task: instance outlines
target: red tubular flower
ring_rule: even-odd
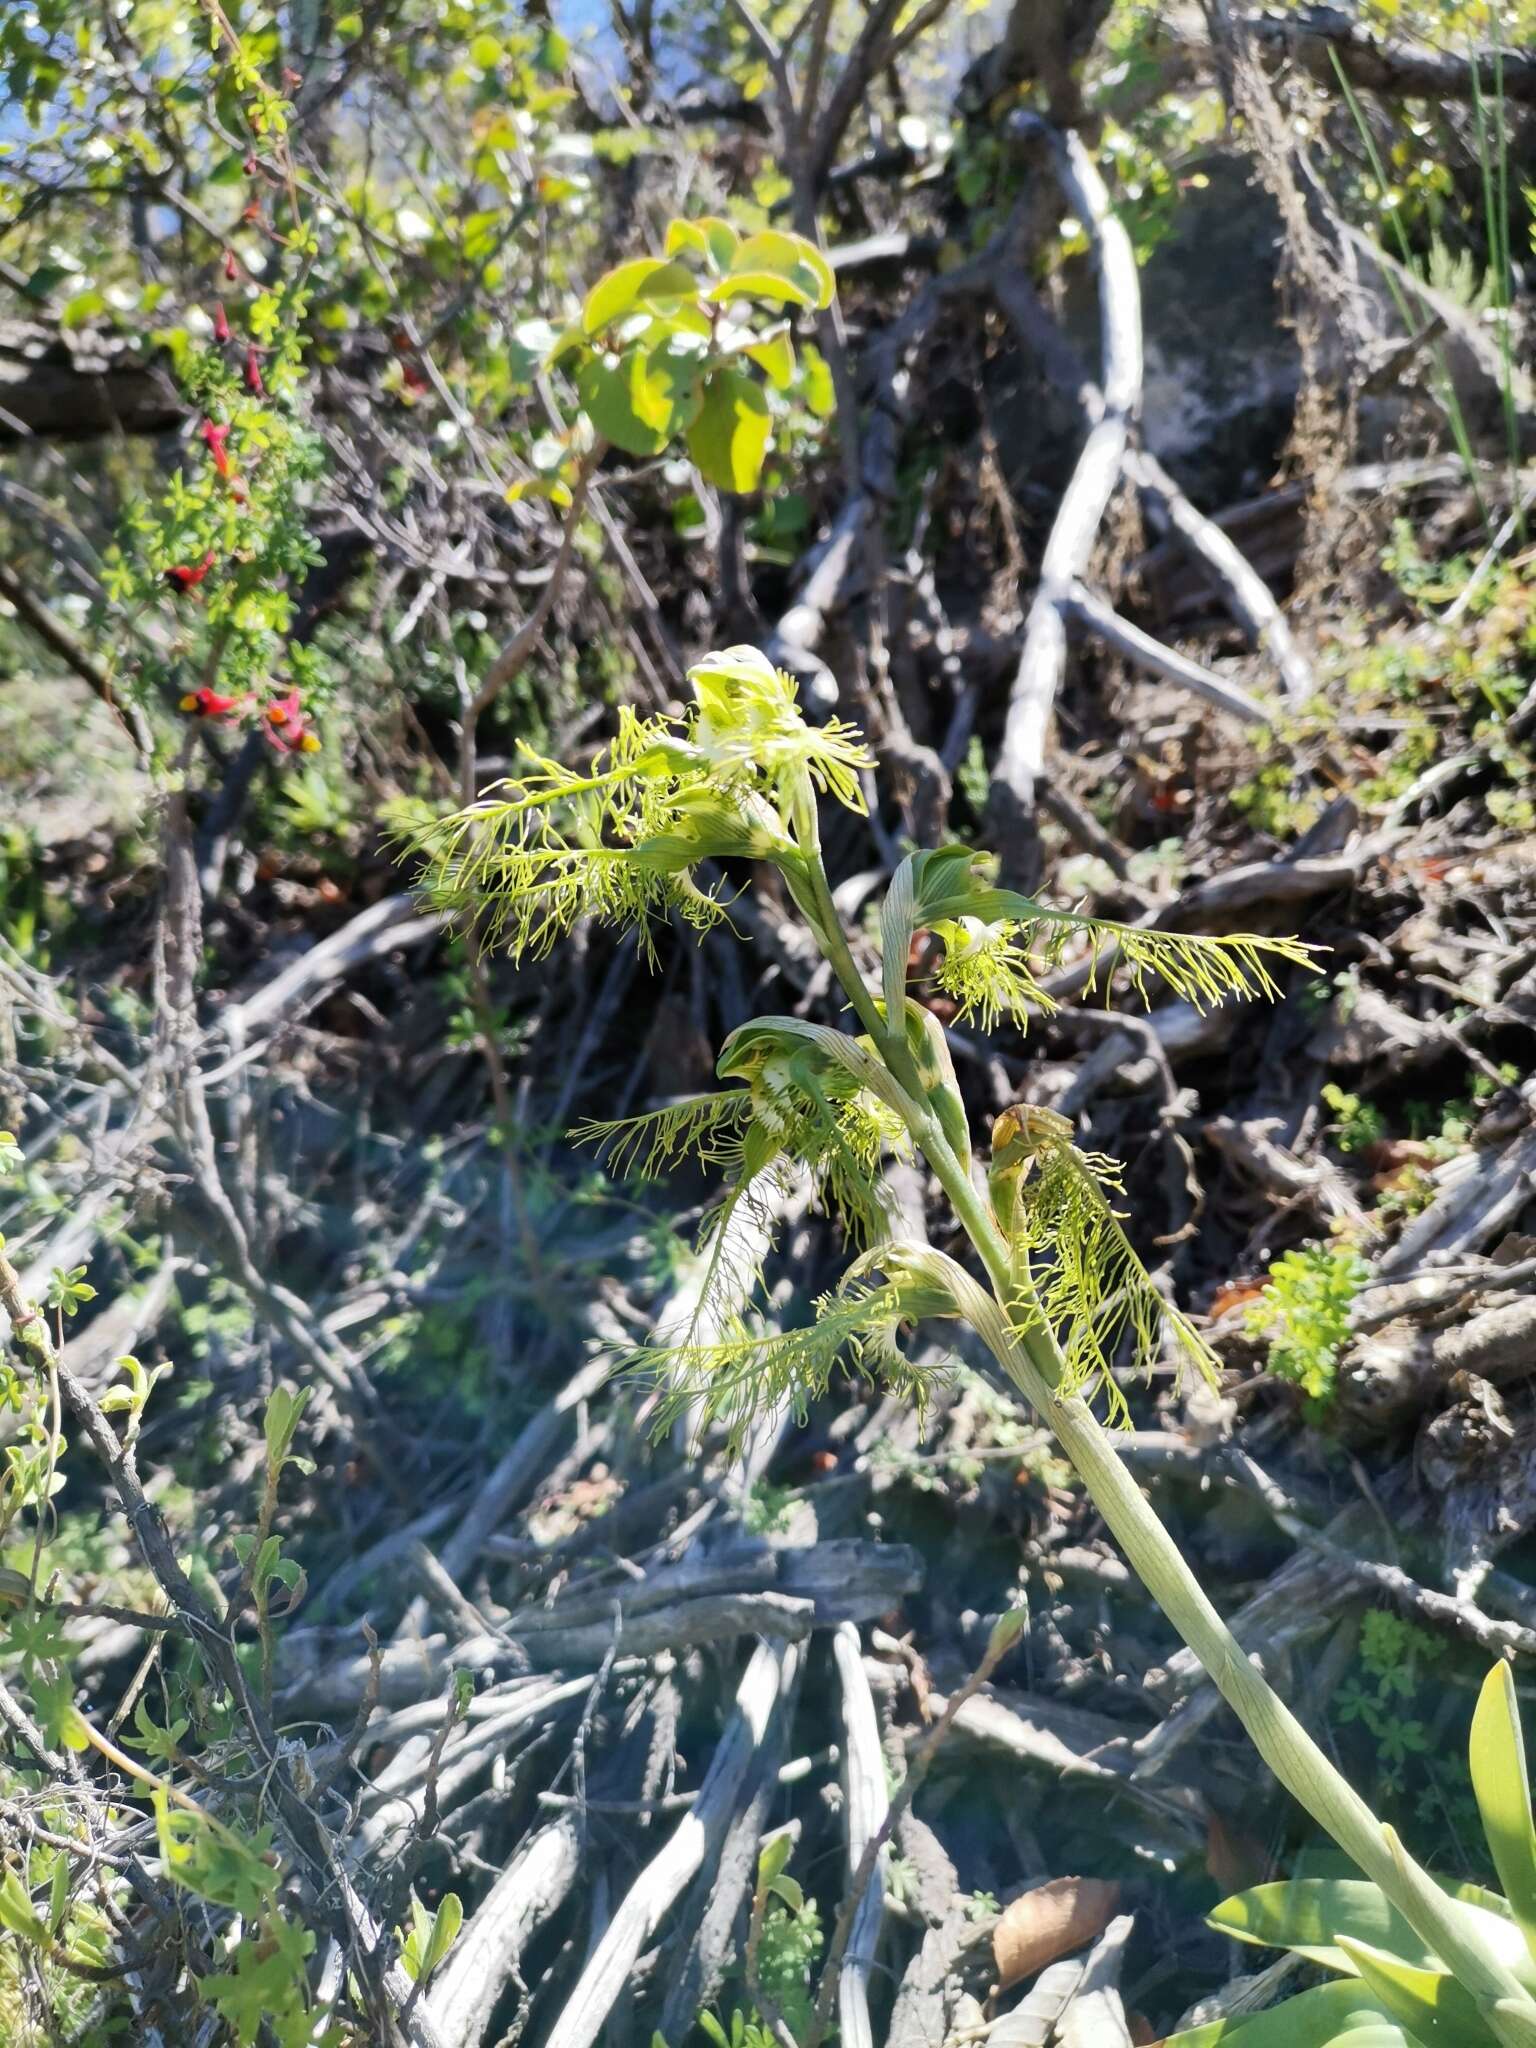
[[[199,565],[175,565],[164,571],[167,581],[175,588],[184,592],[195,587],[201,583],[214,565],[215,557],[210,551]]]
[[[248,155],[243,164],[243,170],[246,176],[253,176],[259,167],[255,155]]]
[[[245,380],[248,390],[254,395],[259,396],[264,395],[264,387],[258,354],[254,344],[247,347],[245,362]]]
[[[240,701],[237,697],[223,696],[206,686],[183,696],[180,701],[180,707],[183,711],[196,713],[201,716],[220,718],[227,716],[237,708]]]
[[[430,390],[429,380],[414,364],[407,360],[402,362],[401,369],[402,386],[406,391],[418,396]]]
[[[236,259],[232,249],[226,249],[223,268],[225,279],[232,282],[238,278],[238,268]]]
[[[223,303],[216,304],[213,326],[214,339],[219,345],[227,344],[231,338],[231,330]]]
[[[226,424],[217,424],[205,418],[200,432],[219,475],[227,480],[233,473],[233,464],[226,445],[231,428]]]
[[[266,707],[265,714],[267,737],[280,753],[313,752],[320,748],[320,740],[304,719],[300,696],[297,690],[291,690],[284,696],[274,700]]]

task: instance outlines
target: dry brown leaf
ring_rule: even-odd
[[[1011,1903],[1001,1916],[993,1933],[994,1958],[998,1975],[997,1991],[1005,1991],[1050,1963],[1097,1938],[1115,1915],[1120,1895],[1119,1883],[1078,1877],[1065,1877],[1048,1882]]]

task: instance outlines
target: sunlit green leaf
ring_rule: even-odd
[[[1472,1996],[1446,1970],[1418,1968],[1394,1956],[1343,1936],[1339,1944],[1374,1997],[1425,2048],[1492,2048],[1494,2038],[1482,2020]]]
[[[1472,1782],[1492,1859],[1505,1895],[1532,1953],[1536,1956],[1536,1831],[1532,1825],[1531,1792],[1513,1676],[1509,1665],[1501,1662],[1491,1669],[1482,1687],[1472,1725],[1469,1755]]]
[[[588,294],[583,306],[582,325],[588,335],[596,334],[639,305],[692,296],[697,288],[697,279],[685,264],[660,258],[641,258],[621,265],[600,278]]]
[[[1306,1991],[1258,2014],[1215,2021],[1167,2037],[1161,2048],[1333,2048],[1334,2043],[1345,2042],[1348,2048],[1422,2048],[1355,1979],[1346,1979]]]
[[[772,384],[779,389],[787,388],[793,377],[795,362],[794,350],[787,329],[781,329],[761,340],[747,344],[743,352],[763,370]]]
[[[760,476],[772,426],[767,402],[754,380],[741,372],[723,368],[712,373],[705,384],[702,407],[687,436],[689,451],[702,475],[718,488],[739,493],[754,490]]]
[[[581,401],[596,431],[606,440],[627,453],[641,458],[659,453],[671,437],[669,427],[653,425],[654,408],[646,377],[644,350],[632,347],[613,366],[598,357],[583,365],[576,380]]]

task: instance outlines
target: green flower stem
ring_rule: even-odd
[[[796,835],[806,864],[805,889],[794,891],[846,995],[900,1084],[908,1128],[941,1185],[988,1275],[991,1293],[956,1266],[952,1290],[961,1313],[988,1345],[1001,1368],[1053,1432],[1129,1562],[1235,1714],[1276,1777],[1396,1908],[1476,2000],[1493,2037],[1505,2048],[1530,2048],[1536,2021],[1536,2003],[1455,1913],[1452,1904],[1386,1830],[1250,1661],[1084,1401],[1058,1392],[1064,1369],[1059,1346],[1043,1315],[1021,1320],[1010,1250],[988,1203],[922,1097],[907,1047],[881,1013],[857,968],[836,911],[815,835],[813,797],[808,829],[796,804]]]
[[[1394,1905],[1477,2001],[1494,2036],[1509,2048],[1529,2048],[1531,2020],[1494,2011],[1497,2002],[1511,2000],[1536,2020],[1536,2004],[1458,1919],[1450,1900],[1416,1867],[1250,1661],[1086,1404],[1079,1396],[1064,1398],[1052,1389],[996,1304],[981,1297],[985,1315],[968,1316],[1009,1377],[1053,1431],[1130,1564],[1241,1722],[1274,1775]]]

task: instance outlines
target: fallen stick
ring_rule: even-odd
[[[1192,1844],[1204,1840],[1205,1823],[1199,1799],[1174,1787],[1155,1789],[1134,1776],[1139,1746],[1133,1728],[1075,1708],[1002,1689],[976,1696],[960,1707],[953,1720],[956,1734],[989,1748],[1002,1750],[1020,1762],[1063,1779],[1076,1779],[1096,1785],[1107,1798],[1122,1795],[1147,1818],[1161,1825],[1169,1852],[1184,1855]],[[937,1696],[929,1700],[930,1709],[943,1712],[946,1702]]]
[[[737,1691],[735,1711],[715,1751],[695,1804],[659,1852],[641,1871],[605,1929],[546,2040],[544,2048],[593,2048],[647,1941],[652,1938],[685,1887],[716,1850],[740,1802],[741,1790],[781,1700],[791,1694],[798,1677],[802,1650],[786,1643],[764,1643],[754,1652]]]
[[[1085,569],[1120,473],[1141,397],[1143,369],[1139,280],[1131,239],[1111,208],[1107,190],[1078,134],[1051,130],[1034,118],[1015,113],[1007,123],[1012,134],[1046,137],[1053,169],[1068,204],[1090,235],[1098,270],[1103,364],[1101,411],[1089,432],[1060,505],[1042,558],[1038,586],[1030,609],[989,796],[989,818],[1005,871],[1021,868],[1032,832],[1035,789],[1044,772],[1046,739],[1066,657],[1065,609]]]
[[[215,1018],[211,1034],[221,1032],[237,1047],[243,1046],[250,1033],[280,1021],[291,1024],[317,1003],[355,967],[397,948],[421,944],[436,936],[448,920],[443,913],[424,911],[418,897],[404,892],[372,904],[316,944],[242,1000],[230,1004]]]
[[[786,1689],[765,1736],[743,1800],[726,1831],[716,1856],[698,1875],[679,1916],[681,1925],[670,1945],[674,1954],[684,1931],[692,1927],[685,1954],[670,1975],[670,1986],[660,2020],[660,2033],[668,2042],[685,2040],[698,2013],[713,2006],[734,1963],[746,1952],[762,1839],[781,1800],[782,1771],[798,1696],[798,1676]]]
[[[1488,1147],[1460,1155],[1432,1173],[1442,1190],[1427,1208],[1409,1221],[1396,1245],[1377,1265],[1377,1280],[1397,1277],[1433,1258],[1479,1250],[1512,1225],[1536,1188],[1536,1129],[1527,1128],[1490,1158]]]
[[[1536,1374],[1536,1297],[1529,1297],[1488,1309],[1435,1332],[1417,1328],[1405,1321],[1358,1340],[1345,1355],[1338,1372],[1337,1396],[1341,1410],[1369,1424],[1373,1435],[1426,1409],[1457,1372],[1470,1372],[1495,1386]]]
[[[488,1475],[452,1537],[442,1546],[441,1564],[452,1579],[461,1580],[472,1569],[490,1536],[533,1488],[549,1464],[554,1449],[581,1405],[598,1393],[612,1375],[612,1359],[600,1354],[588,1360],[553,1398],[525,1425]]]

